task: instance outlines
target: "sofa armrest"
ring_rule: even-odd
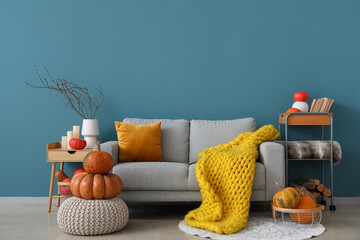
[[[278,182],[281,186],[285,186],[285,148],[280,144],[272,142],[265,142],[260,145],[260,162],[265,165],[265,172],[266,190],[265,197],[266,201],[270,201],[278,190],[277,189],[276,182]]]
[[[102,143],[101,146],[101,150],[107,152],[112,156],[114,164],[115,166],[118,162],[118,141],[107,141],[109,142]],[[95,146],[93,150],[97,150],[97,146]]]

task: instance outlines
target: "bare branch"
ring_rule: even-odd
[[[25,83],[29,86],[35,88],[41,88],[53,90],[57,91],[57,95],[61,94],[64,99],[62,100],[66,106],[78,113],[81,117],[86,119],[93,118],[104,111],[100,110],[104,100],[104,96],[102,87],[96,88],[99,98],[92,98],[87,88],[85,87],[81,87],[74,83],[70,82],[65,79],[58,78],[54,78],[45,66],[45,70],[48,76],[51,79],[50,84],[47,79],[42,77],[34,65],[34,69],[38,77],[42,84],[38,86],[28,83],[26,80]]]

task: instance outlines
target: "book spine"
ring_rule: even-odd
[[[328,109],[327,107],[327,112],[330,112],[331,107],[334,101],[334,99],[332,99],[329,104]]]
[[[311,104],[309,112],[312,112],[315,104],[316,103],[316,99],[313,99]]]
[[[326,112],[327,105],[330,99],[328,98],[324,98],[322,105],[320,109],[320,112]]]

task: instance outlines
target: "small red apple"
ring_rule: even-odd
[[[71,185],[61,186],[61,185],[59,186],[60,192],[61,194],[66,195],[71,195],[70,186]],[[63,182],[71,182],[71,179],[69,178],[67,178],[62,181]]]
[[[76,170],[75,170],[73,174],[73,177],[77,174],[79,173],[86,172],[84,168],[80,168]]]

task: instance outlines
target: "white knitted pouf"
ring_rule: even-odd
[[[129,216],[128,208],[124,201],[119,198],[106,199],[100,200],[87,200],[75,197],[71,197],[63,202],[60,207],[57,214],[57,220],[59,228],[65,232],[74,235],[98,235],[111,233],[120,230],[127,224]]]

